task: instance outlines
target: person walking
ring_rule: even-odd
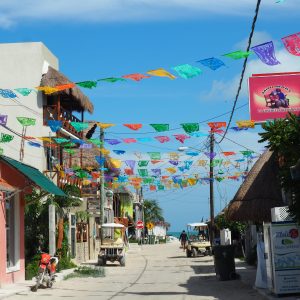
[[[181,241],[181,245],[183,249],[184,252],[186,248],[187,236],[187,234],[184,229],[180,235],[179,240]]]

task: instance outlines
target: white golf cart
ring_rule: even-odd
[[[101,228],[102,232],[103,239],[101,242],[100,250],[98,256],[98,265],[103,266],[108,261],[112,262],[119,261],[121,266],[125,266],[125,249],[127,242],[125,230],[125,226],[121,224],[113,223],[104,223]]]
[[[204,255],[202,256],[211,255],[211,245],[208,239],[208,226],[206,223],[200,222],[198,223],[193,223],[187,224],[188,242],[186,252],[187,257],[195,257],[199,255]],[[192,231],[198,231],[198,233],[196,234],[192,234]]]

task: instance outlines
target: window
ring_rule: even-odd
[[[19,202],[17,196],[12,197],[12,193],[6,193],[5,199],[5,207],[6,229],[6,265],[7,271],[14,271],[19,269],[19,258],[20,254],[19,241],[20,234],[19,233]]]

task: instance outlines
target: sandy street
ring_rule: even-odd
[[[82,300],[97,299],[201,299],[211,300],[213,299],[230,300],[247,300],[254,299],[256,300],[265,299],[252,289],[251,283],[248,285],[239,280],[233,281],[217,281],[214,272],[212,258],[208,257],[187,258],[177,242],[164,245],[149,245],[141,247],[134,245],[130,250],[127,256],[127,260],[126,267],[120,267],[117,263],[114,265],[110,264],[105,267],[106,271],[106,278],[98,278],[73,279],[56,283],[53,289],[38,290],[37,293],[28,292],[13,296],[9,298],[11,300],[36,299],[50,300],[59,299],[78,299]],[[237,272],[239,272],[239,266],[237,266]]]

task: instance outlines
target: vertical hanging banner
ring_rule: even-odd
[[[256,74],[249,78],[249,92],[250,114],[251,121],[259,122],[266,122],[264,121],[280,118],[285,118],[289,112],[293,113],[299,116],[300,114],[300,72],[296,73],[287,73],[265,74]]]
[[[282,41],[285,47],[288,51],[290,53],[293,55],[298,56],[300,56],[300,32],[293,34],[286,37],[282,38]]]
[[[275,51],[273,42],[271,41],[260,45],[255,46],[251,48],[256,54],[262,62],[266,64],[271,66],[275,65],[280,64],[275,55]]]

